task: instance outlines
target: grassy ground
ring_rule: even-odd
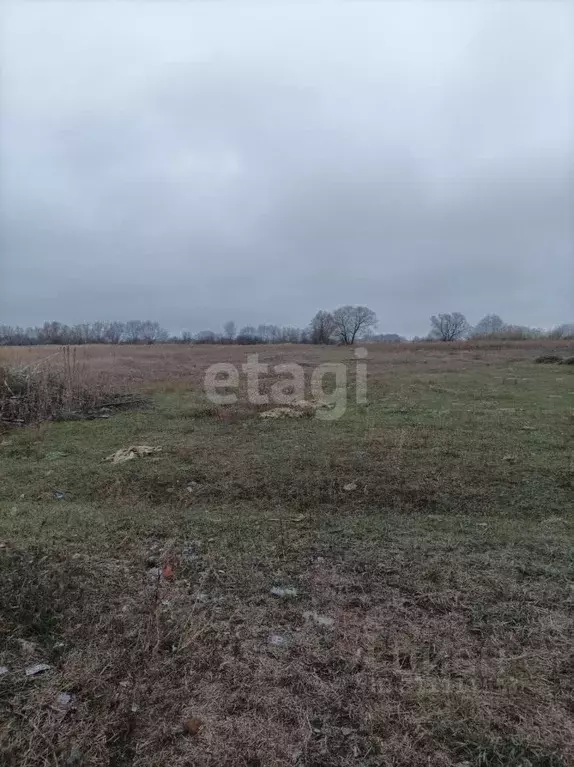
[[[250,348],[89,350],[85,362],[148,393],[149,406],[104,420],[61,422],[12,431],[0,437],[0,663],[10,671],[0,676],[2,765],[109,765],[113,766],[254,765],[565,766],[574,760],[571,584],[574,495],[574,366],[535,365],[536,345],[481,346],[369,349],[369,404],[355,405],[352,394],[345,417],[331,423],[313,419],[263,420],[249,403],[214,409],[201,393],[201,372],[210,361],[243,361]],[[325,359],[355,363],[349,349],[258,348],[264,361],[302,361],[307,371]],[[104,457],[131,444],[161,446],[163,452],[115,466]],[[27,678],[23,670],[37,662],[52,668]],[[275,596],[273,587],[291,587],[293,595]]]

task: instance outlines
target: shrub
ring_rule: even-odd
[[[64,347],[56,363],[44,361],[34,365],[0,368],[0,425],[25,425],[59,418],[67,414],[81,415],[104,405],[110,394],[98,379],[88,377],[85,370],[77,363],[75,351],[70,351],[69,347]]]

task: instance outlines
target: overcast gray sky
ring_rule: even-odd
[[[510,322],[547,326],[574,319],[574,4],[567,2],[371,2],[365,3],[61,2],[5,3],[2,10],[1,204],[0,323],[29,325],[53,318],[70,323],[99,319],[155,318],[172,331],[218,329],[224,321],[305,325],[317,309],[348,303],[364,303],[378,312],[380,332],[426,333],[430,313],[462,310],[471,322],[492,311]]]

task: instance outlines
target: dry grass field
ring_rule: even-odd
[[[64,420],[11,429],[0,435],[0,667],[0,763],[9,767],[71,766],[148,767],[336,767],[566,767],[574,762],[574,685],[572,597],[574,510],[574,366],[534,363],[543,350],[573,355],[573,343],[515,342],[368,346],[368,403],[354,402],[354,350],[340,347],[105,346],[78,348],[76,361],[86,379],[112,390],[142,393],[145,404],[90,420]],[[203,371],[213,362],[243,363],[255,351],[267,363],[299,362],[308,374],[323,361],[345,362],[349,373],[348,408],[340,420],[259,418],[261,408],[242,399],[235,405],[213,406],[202,392]],[[0,349],[0,365],[58,365],[58,351],[50,348]],[[161,452],[115,464],[105,458],[130,444],[163,448]],[[28,677],[24,671],[37,663],[50,667]]]

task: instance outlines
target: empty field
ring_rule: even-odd
[[[574,525],[574,366],[534,364],[544,343],[368,346],[368,403],[355,403],[355,358],[352,348],[298,346],[128,346],[79,348],[78,359],[89,378],[144,394],[146,404],[104,419],[59,421],[0,433],[0,647],[1,763],[8,765],[100,765],[140,767],[250,765],[436,767],[564,767],[574,761],[571,548]],[[214,407],[202,393],[203,371],[214,362],[241,364],[254,352],[271,365],[297,361],[309,376],[318,363],[341,362],[348,368],[347,410],[339,420],[259,418],[262,406],[247,402],[242,381],[238,404]],[[0,350],[0,363],[30,364],[55,352],[48,348]],[[104,459],[130,444],[162,447],[160,452],[118,464]],[[51,668],[26,677],[24,669],[40,662]],[[572,355],[572,342],[551,346]],[[261,377],[266,392],[278,376]]]

